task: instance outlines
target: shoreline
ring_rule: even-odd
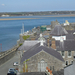
[[[40,19],[38,18],[2,18],[4,19],[0,19],[1,20],[23,20],[26,19],[24,20],[33,19]]]
[[[47,15],[41,15],[41,16],[38,15],[39,17],[75,17],[75,14],[63,14],[61,15],[59,14],[59,15],[48,15],[48,16]],[[29,19],[41,19],[41,18],[8,18],[8,17],[6,17],[4,18],[2,17],[2,19],[0,18],[0,21],[2,21],[2,20],[29,20]],[[13,16],[13,17],[15,17]],[[37,15],[36,16],[37,16]],[[9,16],[10,17],[10,16]]]
[[[50,16],[52,15],[48,16],[43,16],[46,17],[75,17],[75,14],[66,14],[68,15],[62,14],[63,15],[58,14],[60,15],[54,15]]]

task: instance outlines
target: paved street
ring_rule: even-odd
[[[13,66],[13,62],[19,62],[20,58],[20,54],[17,52],[14,57],[9,60],[0,66],[0,75],[7,75],[8,69],[11,68],[16,68],[16,66]]]

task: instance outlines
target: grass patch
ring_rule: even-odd
[[[29,35],[24,35],[23,38],[25,40],[31,36]]]
[[[19,46],[23,45],[21,44],[23,43],[19,44]]]

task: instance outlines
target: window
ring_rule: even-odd
[[[65,51],[61,51],[61,54],[64,58],[65,54]]]
[[[68,65],[68,61],[66,61],[65,65]]]
[[[71,64],[73,64],[73,60],[72,59]]]
[[[45,71],[47,66],[47,61],[46,63],[43,59],[39,62],[38,63],[38,71],[41,72]]]
[[[68,51],[68,57],[71,57],[71,51]]]
[[[54,70],[54,65],[53,67],[53,72]]]
[[[52,67],[50,65],[50,70],[52,70]]]
[[[54,71],[54,66],[50,66],[50,70]]]

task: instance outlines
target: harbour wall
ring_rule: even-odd
[[[4,52],[0,54],[0,65],[1,65],[10,59],[14,56],[17,50],[18,46],[16,46],[11,49]]]

